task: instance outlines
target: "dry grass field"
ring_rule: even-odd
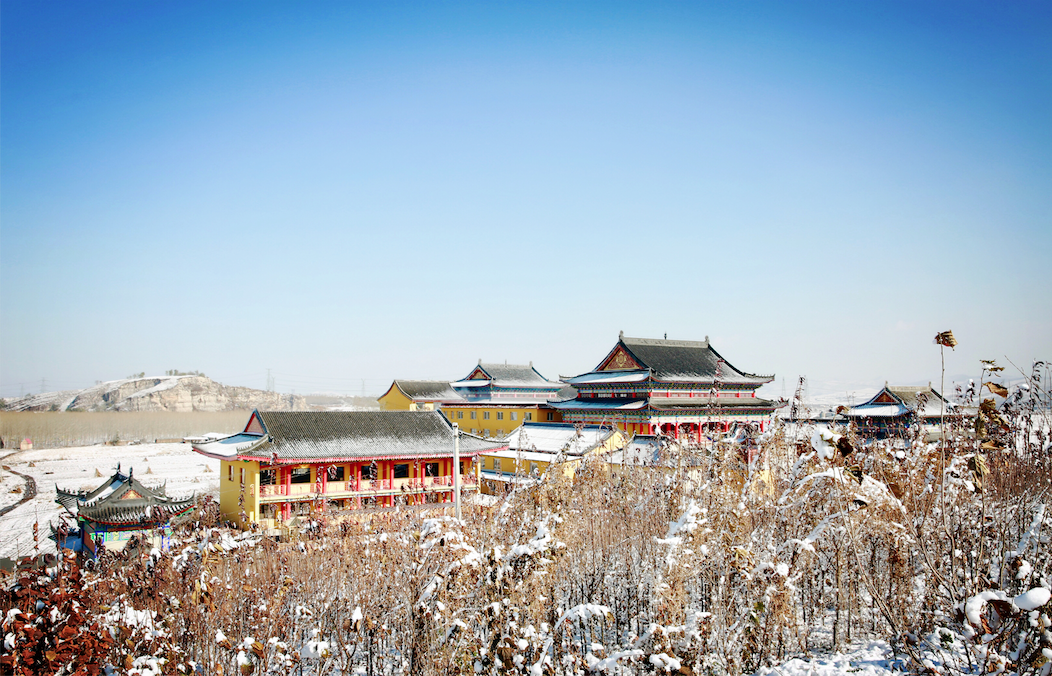
[[[35,448],[49,448],[90,445],[111,442],[153,442],[159,439],[172,439],[212,432],[233,433],[243,427],[249,417],[250,411],[235,411],[178,413],[170,412],[0,412],[0,436],[5,448],[16,447],[25,438],[31,439]]]

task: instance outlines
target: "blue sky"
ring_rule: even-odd
[[[139,372],[198,369],[225,383],[263,387],[270,367],[281,390],[381,393],[393,378],[460,378],[477,360],[530,362],[550,378],[591,370],[615,342],[619,329],[632,336],[710,339],[732,364],[792,382],[806,374],[817,389],[939,379],[935,332],[952,328],[962,344],[947,359],[950,374],[973,373],[980,358],[1009,358],[1022,367],[1052,355],[1052,8],[1044,3],[262,3],[9,2],[0,11],[0,396],[80,386]]]

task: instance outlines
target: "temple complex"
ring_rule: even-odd
[[[700,442],[704,434],[726,432],[734,424],[748,424],[763,431],[770,422],[772,414],[781,404],[756,397],[756,389],[774,379],[774,375],[756,375],[737,369],[711,347],[707,338],[703,341],[631,338],[621,333],[617,343],[592,371],[562,381],[577,390],[577,397],[548,404],[562,413],[564,422],[616,425],[629,434],[663,434],[679,440]]]

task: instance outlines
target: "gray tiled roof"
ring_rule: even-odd
[[[521,365],[494,363],[479,363],[478,368],[482,369],[491,378],[495,385],[506,387],[562,387],[561,383],[549,381],[538,372],[532,365]]]
[[[449,381],[403,380],[394,380],[395,384],[401,392],[411,399],[442,400],[458,400],[463,398],[450,386]]]
[[[281,460],[389,457],[436,457],[453,454],[453,428],[441,413],[433,411],[262,411],[257,413],[267,433],[256,446],[239,453],[244,456],[270,458],[275,454]],[[488,441],[462,432],[460,446],[461,454],[468,455],[506,447],[505,443]]]
[[[630,354],[645,368],[649,368],[657,380],[694,380],[707,381],[716,378],[717,363],[723,357],[714,350],[707,341],[686,341],[622,337],[619,341]],[[720,381],[728,383],[762,383],[772,381],[774,376],[762,376],[744,372],[737,369],[724,359],[720,368]]]

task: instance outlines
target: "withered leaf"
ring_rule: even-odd
[[[1007,388],[997,383],[988,381],[983,384],[990,390],[988,391],[998,396],[1004,397],[1008,396],[1009,392]]]

